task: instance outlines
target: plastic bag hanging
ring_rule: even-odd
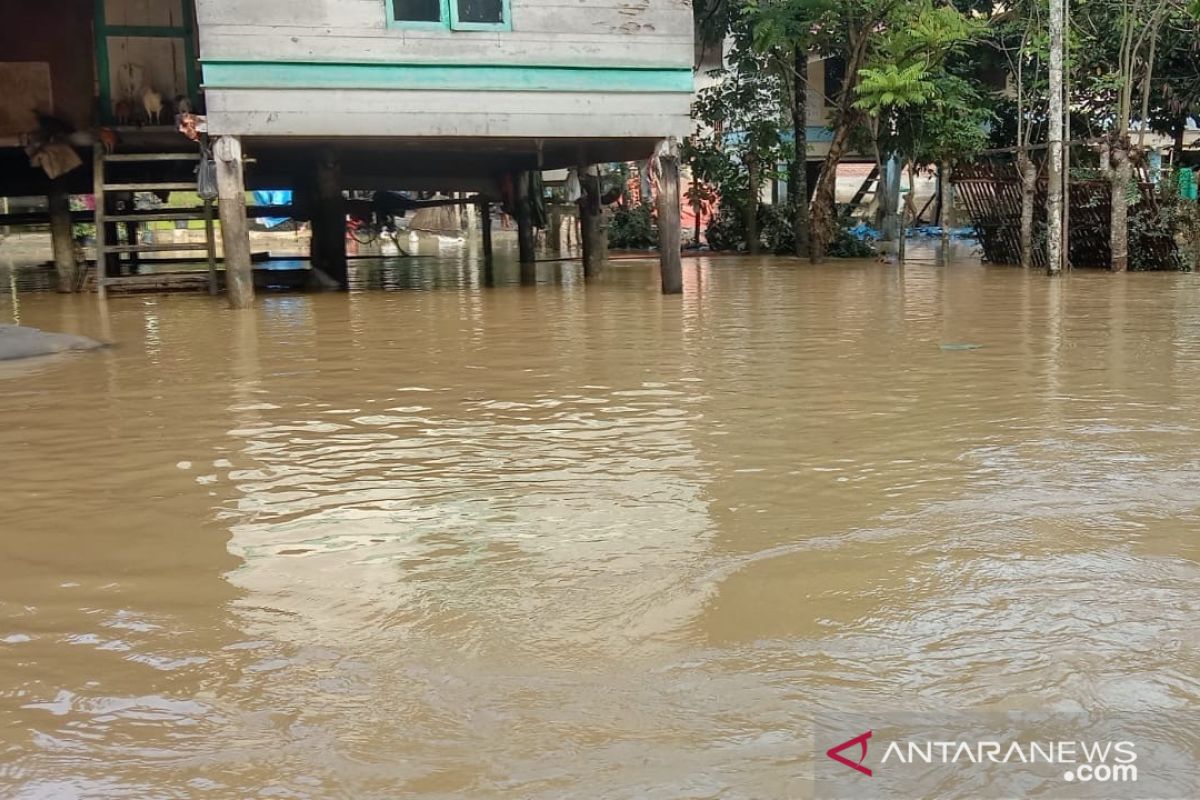
[[[582,188],[577,167],[571,167],[568,171],[567,179],[565,184],[566,198],[568,202],[577,202],[582,196]]]
[[[217,175],[217,167],[211,150],[204,148],[201,153],[201,158],[196,169],[197,177],[197,193],[202,200],[209,201],[215,200],[218,196]]]

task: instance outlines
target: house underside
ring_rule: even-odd
[[[687,135],[692,94],[690,8],[677,2],[648,2],[643,25],[618,4],[603,2],[563,12],[532,0],[503,0],[504,13],[520,15],[503,30],[408,30],[390,18],[399,5],[387,0],[315,0],[299,5],[271,0],[250,4],[237,0],[0,0],[0,196],[48,196],[59,271],[67,269],[70,219],[99,221],[97,285],[123,276],[160,249],[142,242],[134,194],[179,192],[194,186],[201,152],[215,152],[225,201],[180,211],[181,219],[205,219],[210,269],[216,262],[215,212],[219,211],[227,265],[247,213],[235,210],[248,190],[293,190],[298,200],[290,216],[313,221],[314,259],[337,282],[345,284],[344,193],[367,191],[438,192],[470,197],[477,203],[504,201],[521,223],[521,176],[539,171],[651,158],[663,139]],[[69,195],[95,195],[95,212],[66,210]],[[200,134],[189,139],[178,129],[193,114]],[[144,216],[161,221],[174,211],[172,206]],[[559,36],[562,26],[585,32]]]

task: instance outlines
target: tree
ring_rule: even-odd
[[[845,65],[844,75],[835,100],[832,138],[818,177],[810,211],[812,230],[810,257],[815,263],[823,260],[836,231],[835,210],[837,171],[855,130],[863,123],[864,113],[856,104],[861,69],[866,65],[873,43],[877,42],[880,29],[887,29],[892,14],[905,5],[899,0],[834,0],[830,10],[823,15],[817,26],[817,45],[826,55],[840,57]]]
[[[775,176],[778,166],[789,154],[782,137],[779,112],[784,86],[777,72],[771,69],[768,59],[750,46],[749,28],[740,23],[735,28],[727,68],[714,72],[719,81],[699,94],[692,114],[698,125],[696,132],[690,137],[685,151],[694,176],[703,184],[715,187],[723,205],[735,205],[743,212],[748,252],[757,255],[760,245],[758,232],[759,198],[764,181]]]
[[[1046,119],[1048,82],[1043,68],[1048,59],[1049,38],[1043,12],[1043,4],[1037,0],[1020,0],[1017,4],[1002,10],[991,24],[991,43],[1001,53],[1013,91],[1011,114],[1000,116],[995,146],[1015,146],[1015,161],[1021,189],[1020,231],[1019,236],[1020,266],[1030,269],[1034,260],[1034,208],[1038,167],[1031,156],[1031,148]]]
[[[1128,268],[1129,206],[1137,201],[1138,192],[1133,180],[1134,160],[1144,155],[1145,134],[1153,120],[1152,105],[1154,78],[1159,40],[1169,21],[1189,25],[1190,4],[1182,0],[1078,0],[1074,12],[1074,18],[1082,36],[1086,37],[1088,60],[1088,80],[1081,88],[1085,104],[1094,120],[1094,124],[1105,132],[1101,169],[1108,178],[1111,188],[1110,245],[1112,271],[1124,271]],[[1141,122],[1136,146],[1130,134],[1135,117]]]
[[[789,164],[788,181],[796,255],[803,257],[810,255],[810,233],[811,227],[807,173],[807,106],[810,89],[808,65],[810,54],[816,44],[822,18],[834,8],[834,0],[746,0],[746,13],[751,27],[755,49],[768,57],[784,83],[792,127],[793,153]]]
[[[868,113],[878,161],[882,161],[882,152],[897,153],[901,158],[901,169],[907,166],[911,173],[918,168],[936,164],[948,172],[953,161],[981,149],[986,139],[984,124],[991,116],[980,93],[964,77],[954,74],[948,67],[949,57],[962,51],[982,34],[984,25],[949,6],[936,6],[929,0],[923,0],[898,11],[873,51],[868,65],[861,68],[855,108]],[[902,214],[901,231],[906,227],[906,218],[914,209]],[[903,233],[900,234],[900,253],[903,258]]]

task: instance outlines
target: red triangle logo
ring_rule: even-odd
[[[863,765],[868,752],[868,741],[872,736],[873,731],[869,731],[835,746],[826,752],[827,757],[868,776],[873,776],[871,769]],[[861,749],[857,762],[850,760],[842,755],[842,751],[846,750],[857,745]]]

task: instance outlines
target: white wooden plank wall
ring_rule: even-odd
[[[492,63],[689,68],[693,61],[691,0],[512,0],[513,31],[482,32],[388,29],[385,0],[197,0],[202,59],[380,61],[394,63]]]
[[[197,0],[202,60],[365,62],[369,63],[578,66],[691,69],[693,56],[691,0],[512,0],[513,31],[472,32],[388,28],[385,0]],[[211,89],[207,90],[209,129],[215,133],[282,136],[378,136],[661,137],[689,133],[690,94],[585,91],[567,92],[293,89],[289,90]]]
[[[409,91],[390,90],[227,90],[209,94],[209,124],[221,133],[244,135],[299,136],[354,136],[595,137],[652,138],[687,135],[692,127],[688,115],[691,98],[688,94],[625,93]]]

